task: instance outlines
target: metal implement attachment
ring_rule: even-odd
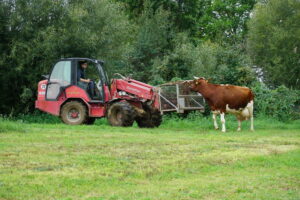
[[[184,82],[177,82],[172,84],[172,83],[160,85],[158,93],[160,98],[160,109],[161,113],[175,111],[179,113],[184,113],[185,111],[198,110],[202,112],[204,112],[204,107],[205,101],[201,94],[191,91],[187,86],[182,83]]]

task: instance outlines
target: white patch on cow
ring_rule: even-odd
[[[246,120],[250,118],[252,116],[253,110],[253,100],[249,102],[245,108],[241,108],[238,110],[229,108],[229,106],[227,103],[226,108],[226,112],[236,115],[237,115],[238,118],[242,120],[246,119]]]
[[[229,113],[236,115],[238,122],[238,131],[242,130],[241,129],[241,121],[250,119],[251,123],[250,130],[253,131],[254,131],[254,125],[253,123],[254,119],[253,117],[254,103],[252,99],[247,105],[245,108],[242,108],[238,110],[229,108],[229,106],[227,103],[226,108],[226,112]]]

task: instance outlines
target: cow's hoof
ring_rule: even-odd
[[[219,130],[219,128],[217,127],[215,127],[215,130]]]

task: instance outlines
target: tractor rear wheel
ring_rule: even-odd
[[[149,107],[148,107],[144,109],[146,113],[144,116],[140,117],[137,118],[136,121],[139,127],[142,128],[152,128],[160,126],[160,125],[162,121],[162,117],[161,113],[157,109]]]
[[[127,102],[116,102],[109,107],[108,112],[108,121],[110,125],[115,126],[123,126],[125,127],[132,126],[135,119],[136,114],[134,109],[131,104],[130,104]]]
[[[67,102],[62,108],[61,113],[61,120],[65,123],[71,125],[77,125],[82,124],[86,122],[88,117],[87,112],[86,106],[81,103],[77,101],[69,101],[71,102]]]

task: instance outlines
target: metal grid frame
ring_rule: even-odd
[[[175,83],[173,84],[165,84],[160,86],[159,89],[158,93],[160,98],[159,97],[160,109],[161,113],[168,112],[176,111],[178,113],[184,113],[185,111],[198,110],[202,112],[204,112],[204,107],[205,101],[202,95],[198,93],[190,91],[191,90],[185,90],[184,94],[183,95],[182,88],[183,87],[182,83]],[[172,90],[171,87],[173,87],[175,91],[167,92],[168,90]]]

